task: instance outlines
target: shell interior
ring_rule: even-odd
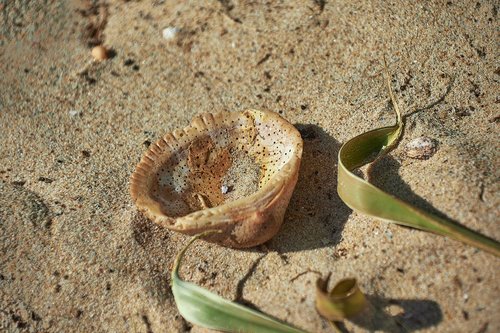
[[[138,207],[152,216],[162,218],[161,225],[167,220],[167,224],[173,225],[176,219],[186,216],[194,212],[224,205],[251,196],[268,185],[267,196],[275,196],[279,189],[274,189],[271,183],[281,177],[276,177],[295,156],[294,165],[287,167],[294,170],[298,167],[302,150],[302,142],[296,129],[275,113],[255,110],[249,110],[244,112],[225,112],[214,114],[203,114],[195,118],[189,127],[168,134],[150,147],[143,157],[131,179],[131,194]],[[267,195],[251,197],[258,199]],[[272,199],[266,198],[267,202]]]
[[[265,185],[285,164],[296,148],[278,123],[266,121],[264,115],[249,111],[242,113],[207,114],[193,120],[192,126],[165,136],[152,147],[147,155],[152,163],[149,169],[155,171],[152,175],[149,188],[149,196],[159,204],[162,213],[173,218],[184,216],[195,211],[218,206],[250,195]]]

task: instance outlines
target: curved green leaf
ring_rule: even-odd
[[[330,292],[327,291],[327,287],[330,277],[330,273],[326,279],[318,278],[316,285],[316,308],[321,315],[330,321],[339,321],[353,316],[361,312],[367,305],[367,301],[364,295],[361,291],[357,283],[356,279],[352,278],[344,279],[338,282]]]
[[[194,324],[208,328],[227,332],[264,333],[307,333],[304,331],[290,326],[264,314],[241,305],[227,300],[215,294],[192,283],[186,282],[180,279],[178,272],[181,261],[184,254],[190,245],[197,239],[218,231],[209,231],[194,236],[189,242],[178,254],[175,261],[171,276],[171,285],[176,304],[181,315],[188,321]]]
[[[397,117],[396,125],[377,129],[361,134],[348,141],[341,147],[338,157],[338,193],[340,197],[350,208],[373,217],[450,237],[489,252],[500,257],[500,243],[454,222],[423,211],[381,190],[352,173],[354,169],[372,162],[386,154],[396,146],[401,135],[403,127],[403,123],[398,105],[392,91],[389,78],[386,69],[386,78],[390,95]]]

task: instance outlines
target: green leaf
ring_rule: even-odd
[[[396,99],[392,91],[386,67],[386,78],[389,92],[397,117],[396,125],[377,129],[361,134],[348,141],[341,147],[338,157],[338,193],[342,200],[351,208],[362,213],[391,222],[431,232],[452,238],[492,253],[496,256],[500,256],[500,243],[452,221],[431,214],[417,208],[381,190],[352,173],[354,169],[370,163],[386,154],[396,146],[402,133],[403,123]]]
[[[361,312],[366,307],[367,303],[365,296],[361,291],[357,283],[356,279],[352,278],[344,279],[338,282],[330,292],[327,291],[327,287],[330,276],[330,273],[326,279],[318,278],[316,286],[316,308],[322,316],[331,321],[339,321],[353,316]]]
[[[208,328],[225,332],[272,333],[306,333],[303,330],[297,329],[270,317],[264,314],[241,305],[227,300],[215,294],[192,283],[186,282],[180,279],[178,272],[181,261],[184,254],[190,245],[197,239],[218,231],[209,231],[194,236],[189,242],[178,254],[175,261],[171,276],[171,285],[176,304],[181,315],[188,321],[194,324]]]

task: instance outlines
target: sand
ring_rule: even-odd
[[[0,3],[0,50],[0,331],[18,332],[205,332],[186,323],[178,313],[168,283],[173,259],[188,237],[155,226],[137,213],[128,195],[129,178],[147,145],[173,129],[187,125],[192,117],[203,112],[257,108],[273,110],[301,127],[306,138],[299,180],[280,233],[264,247],[242,251],[199,242],[188,252],[181,276],[232,300],[247,304],[311,332],[332,332],[314,309],[314,283],[319,274],[332,273],[332,282],[354,275],[374,307],[389,310],[383,317],[345,322],[350,333],[377,330],[399,332],[401,323],[408,331],[437,332],[500,332],[499,258],[452,240],[378,221],[347,209],[336,194],[336,156],[341,143],[364,131],[394,122],[381,71],[383,54],[387,54],[394,87],[408,124],[399,148],[370,169],[370,180],[386,190],[427,209],[445,214],[469,227],[500,240],[497,148],[499,109],[498,6],[492,1],[407,2],[403,1],[295,1],[263,5],[229,1],[185,2],[159,1],[112,1],[92,6],[91,2],[57,1],[45,3],[22,1]],[[437,142],[436,153],[425,161],[408,157],[404,148],[408,142],[423,135]],[[91,48],[100,43],[113,50],[111,60],[92,62]]]

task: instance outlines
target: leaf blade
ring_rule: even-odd
[[[197,325],[212,329],[228,332],[269,333],[305,333],[307,332],[288,325],[259,312],[244,306],[227,300],[195,284],[181,280],[178,274],[178,272],[183,255],[190,245],[197,239],[213,232],[214,231],[199,234],[193,237],[185,247],[178,254],[175,261],[171,276],[171,286],[175,301],[181,315],[188,321]]]
[[[373,162],[387,153],[395,147],[401,136],[404,125],[395,96],[393,94],[388,76],[386,66],[386,79],[389,92],[397,117],[396,125],[377,129],[356,136],[342,145],[338,155],[338,181],[337,190],[340,197],[349,207],[364,214],[390,222],[432,232],[458,240],[486,251],[500,257],[500,243],[497,241],[454,222],[423,211],[381,190],[373,185],[355,175],[352,171],[359,167]]]
[[[327,288],[331,273],[324,279],[319,277],[316,283],[316,301],[315,303],[317,311],[325,318],[330,321],[340,321],[358,314],[367,306],[367,301],[364,295],[361,291],[358,285],[357,280],[353,278],[343,279],[336,283],[332,290],[328,292]]]

